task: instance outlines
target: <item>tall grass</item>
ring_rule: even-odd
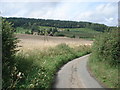
[[[119,79],[120,77],[118,75],[118,71],[120,59],[120,38],[119,40],[120,34],[118,29],[114,30],[112,30],[108,32],[106,32],[98,37],[97,36],[96,40],[93,45],[92,49],[92,53],[90,58],[89,65],[93,73],[106,87],[113,88],[118,88],[120,83],[119,84]]]
[[[86,54],[90,53],[90,47],[85,46],[81,46],[74,48],[75,49],[69,47],[69,46],[65,44],[61,44],[55,47],[56,48],[51,48],[45,51],[33,51],[25,53],[21,53],[21,52],[16,55],[16,68],[20,69],[19,70],[20,76],[21,77],[16,83],[15,87],[18,88],[50,88],[52,87],[52,83],[54,79],[54,77],[56,73],[62,65],[73,59]]]

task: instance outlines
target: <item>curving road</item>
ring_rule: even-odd
[[[86,56],[83,56],[74,60],[73,60],[69,62],[61,68],[61,69],[58,73],[56,78],[54,88],[104,88],[92,77],[91,77],[87,69],[87,63],[89,55],[84,55]]]

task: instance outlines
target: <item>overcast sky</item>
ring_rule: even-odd
[[[78,2],[60,1],[56,1],[52,0],[55,2],[49,1],[47,1],[47,2],[35,0],[31,2],[27,0],[27,2],[22,1],[20,2],[14,2],[14,0],[10,1],[12,0],[7,1],[5,0],[1,0],[0,3],[0,7],[1,15],[7,17],[21,17],[34,18],[47,19],[64,20],[81,21],[88,21],[96,23],[100,23],[105,24],[111,26],[116,26],[118,23],[118,3],[111,0],[110,1],[112,2],[102,2],[98,0],[96,3],[96,1],[90,2]]]

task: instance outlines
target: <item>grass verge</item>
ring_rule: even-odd
[[[114,67],[111,67],[110,64],[109,66],[107,62],[94,62],[90,56],[90,59],[88,63],[88,66],[90,69],[91,74],[104,86],[102,87],[109,88],[118,88],[119,86],[119,80],[118,82],[119,78],[118,73],[118,68]]]

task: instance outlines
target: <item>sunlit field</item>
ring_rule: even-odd
[[[40,50],[44,50],[49,48],[50,47],[55,47],[57,45],[64,43],[69,46],[73,48],[77,46],[84,45],[90,46],[93,42],[94,41],[87,40],[76,38],[61,37],[56,37],[48,36],[44,37],[46,36],[34,35],[21,34],[17,34],[17,36],[20,41],[18,45],[23,47],[19,47],[20,50],[26,51],[35,49]]]

